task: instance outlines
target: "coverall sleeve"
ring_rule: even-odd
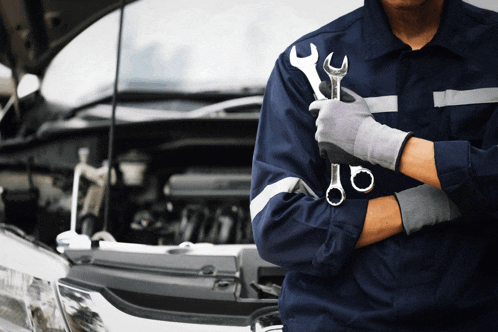
[[[263,259],[288,269],[323,277],[336,274],[350,257],[362,231],[368,203],[366,199],[348,199],[339,207],[331,207],[324,197],[328,179],[326,175],[330,170],[330,163],[320,157],[318,147],[314,137],[316,131],[315,120],[309,112],[309,104],[314,100],[312,91],[304,75],[298,70],[290,67],[287,51],[280,56],[269,79],[262,107],[252,169],[251,215],[255,241],[260,255]]]
[[[476,147],[467,141],[451,141],[435,142],[435,158],[438,175],[442,188],[464,214],[474,213],[487,215],[491,217],[498,217],[498,107],[488,122],[481,147]]]

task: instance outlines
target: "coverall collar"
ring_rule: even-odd
[[[366,60],[371,60],[397,50],[410,49],[410,47],[404,43],[392,33],[388,18],[384,11],[383,7],[380,0],[365,0],[363,16],[364,20],[363,33],[363,39],[366,45]],[[435,36],[427,45],[435,45],[443,47],[461,56],[465,56],[465,50],[464,45],[467,45],[468,28],[468,19],[464,14],[462,8],[462,0],[446,0],[443,9],[440,26]]]

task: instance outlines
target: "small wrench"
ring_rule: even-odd
[[[335,68],[331,66],[331,60],[333,55],[333,51],[327,57],[324,62],[323,67],[324,71],[329,75],[331,82],[331,99],[335,99],[340,100],[341,79],[347,74],[349,67],[349,63],[347,55],[344,58],[341,68]],[[350,180],[353,187],[359,192],[368,192],[373,188],[374,182],[374,178],[371,171],[361,166],[350,166],[351,177]],[[331,176],[331,182],[327,191],[327,201],[332,205],[336,206],[341,204],[345,200],[345,195],[340,195],[340,199],[336,201],[337,194],[332,191],[338,190],[343,192],[340,180],[336,180]],[[368,186],[364,187],[358,186],[354,178],[361,174],[367,174],[370,180]],[[334,172],[334,167],[332,164],[332,172]],[[337,170],[337,174],[339,174],[339,170]]]
[[[349,68],[348,57],[345,55],[342,65],[340,69],[335,68],[330,65],[330,61],[334,52],[331,52],[325,60],[323,66],[325,72],[329,75],[331,82],[331,99],[335,99],[340,100],[340,81],[347,73]],[[329,204],[333,206],[339,206],[346,198],[345,192],[340,181],[340,165],[331,163],[331,181],[326,193],[326,198]]]
[[[291,65],[301,70],[307,78],[315,94],[315,99],[319,100],[328,99],[320,92],[319,87],[321,80],[316,69],[316,66],[319,56],[316,46],[310,42],[311,55],[303,58],[298,58],[295,45],[291,50],[289,58]],[[329,187],[327,190],[326,198],[328,203],[333,206],[337,206],[341,204],[346,197],[346,195],[340,181],[340,165],[331,163],[331,182]],[[334,95],[334,89],[332,89],[332,98]]]

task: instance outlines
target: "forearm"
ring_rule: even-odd
[[[364,227],[356,246],[358,248],[377,242],[403,231],[403,227],[401,214],[399,206],[394,196],[388,196],[375,199],[369,201]],[[412,137],[406,144],[401,157],[399,171],[408,176],[427,184],[440,189],[441,185],[437,173],[434,157],[434,142]]]
[[[424,227],[455,219],[461,215],[457,207],[448,197],[443,191],[428,184],[424,184],[419,186],[407,189],[396,193],[392,196],[383,197],[375,199],[369,201],[362,230],[356,245],[356,249],[385,239],[400,232],[406,232],[407,236],[418,231]]]
[[[388,196],[369,200],[368,207],[362,232],[356,245],[356,249],[373,243],[378,242],[403,231],[403,227],[400,210],[397,202],[394,196]]]
[[[462,214],[477,214],[496,213],[496,202],[498,198],[498,189],[496,185],[498,177],[498,151],[496,134],[484,135],[489,138],[484,139],[481,147],[474,147],[467,141],[445,141],[433,142],[413,137],[409,139],[401,155],[399,171],[403,174],[439,189],[441,188]]]
[[[401,157],[399,171],[404,174],[412,178],[435,187],[441,189],[441,185],[438,176],[435,163],[434,154],[434,143],[430,141],[425,140],[414,137],[411,137],[406,144]]]

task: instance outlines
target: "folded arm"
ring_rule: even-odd
[[[414,137],[411,137],[407,142],[403,151],[400,159],[399,172],[419,181],[430,185],[437,188],[441,189],[441,184],[437,172],[434,155],[434,143],[430,141],[425,140]]]
[[[374,243],[403,231],[403,222],[399,204],[394,195],[372,200],[369,203],[363,230],[356,246],[360,247]],[[399,171],[404,174],[424,183],[440,189],[441,187],[437,173],[434,157],[434,143],[413,137],[408,140],[406,144],[400,160]],[[407,210],[405,214],[411,213]],[[414,205],[418,205],[414,201]]]
[[[391,216],[391,223],[387,224],[383,219],[367,213],[364,229],[358,245],[362,245],[364,236],[371,239],[365,243],[372,243],[390,234],[395,234],[401,224],[405,225],[405,231],[409,234],[422,226],[452,220],[461,213],[498,216],[497,202],[498,198],[498,130],[496,124],[498,120],[498,108],[488,121],[488,125],[484,134],[482,146],[477,148],[467,141],[451,141],[433,142],[414,137],[410,134],[378,123],[369,112],[368,107],[362,98],[350,90],[344,89],[351,97],[353,101],[345,102],[330,100],[313,102],[310,106],[310,111],[314,114],[318,114],[316,139],[322,147],[329,145],[339,148],[357,158],[406,175],[431,187],[422,188],[430,195],[435,195],[429,201],[420,196],[418,213],[411,213],[410,209],[416,208],[404,194],[396,194],[401,218]],[[389,211],[396,210],[396,205],[392,199],[370,203],[369,207],[375,208],[380,216]],[[427,217],[427,224],[416,215],[425,217],[425,211],[429,203],[434,209],[433,219]],[[410,191],[410,195],[419,195],[422,189]],[[443,189],[438,191],[430,188]]]

